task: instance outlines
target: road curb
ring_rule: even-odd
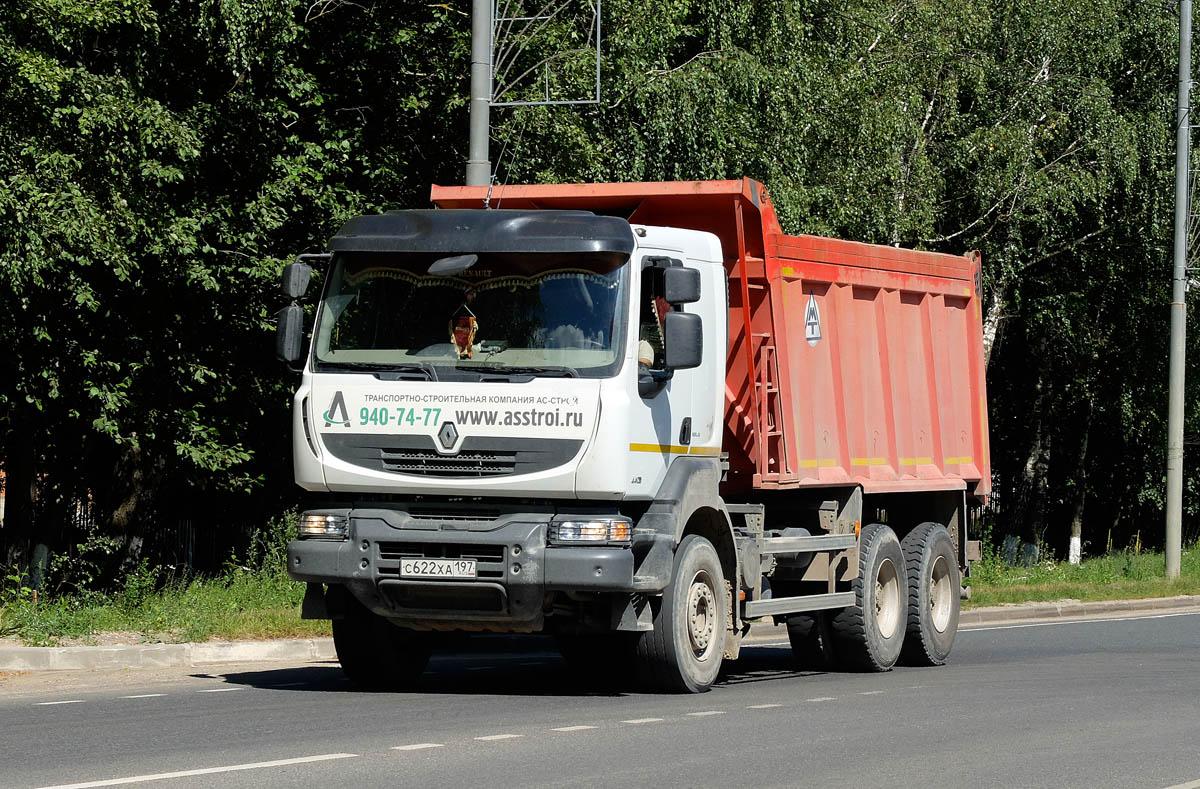
[[[55,647],[0,647],[0,671],[18,671],[118,669],[136,669],[207,665],[221,663],[294,660],[299,661],[333,659],[335,655],[332,638],[315,638],[265,641],[246,641],[105,646]]]
[[[1146,614],[1175,611],[1200,610],[1200,596],[1175,596],[1177,597],[1085,602],[1044,603],[987,607],[963,611],[960,615],[959,626],[977,626],[1018,622],[1041,621],[1069,618],[1092,617],[1106,617],[1135,614]]]
[[[15,672],[61,670],[136,669],[194,666],[241,662],[330,660],[336,657],[331,637],[261,641],[236,641],[170,644],[58,647],[0,647],[0,671]],[[959,620],[960,628],[1078,618],[1105,617],[1200,610],[1200,596],[1178,596],[1167,598],[1087,602],[1042,603],[979,608],[962,611]],[[786,627],[762,622],[753,625],[745,643],[787,640]]]

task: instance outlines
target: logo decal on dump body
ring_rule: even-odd
[[[345,427],[350,427],[350,423],[349,416],[342,391],[338,390],[334,395],[327,410],[323,413],[323,418],[325,422],[325,427],[329,427],[335,422],[340,424]],[[340,411],[340,418],[338,415]]]
[[[815,294],[811,294],[806,306],[804,319],[806,340],[811,347],[815,347],[818,341],[822,339],[819,308],[815,298]]]

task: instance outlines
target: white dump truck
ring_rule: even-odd
[[[311,495],[287,558],[290,577],[307,582],[303,616],[332,619],[338,657],[350,679],[367,686],[389,687],[413,684],[447,631],[551,634],[581,667],[601,659],[607,673],[637,674],[657,690],[708,690],[755,620],[786,622],[798,660],[885,671],[898,662],[943,663],[954,641],[964,574],[976,544],[967,539],[967,505],[988,495],[989,470],[977,255],[947,255],[782,233],[765,189],[746,179],[715,182],[433,188],[434,208],[352,218],[329,242],[327,254],[303,256],[284,271],[284,292],[293,302],[279,314],[278,352],[303,373],[294,401],[294,479]],[[300,304],[314,263],[325,267],[323,292],[308,334]]]

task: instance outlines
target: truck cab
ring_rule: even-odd
[[[717,475],[721,442],[727,290],[720,243],[710,232],[637,225],[584,211],[500,210],[407,211],[355,218],[331,239],[328,271],[293,407],[293,454],[296,483],[325,502],[304,512],[301,535],[289,548],[289,574],[310,584],[306,610],[314,615],[378,617],[413,633],[441,630],[578,633],[650,627],[649,608],[634,599],[665,586],[674,535],[637,527],[678,457],[696,458]]]

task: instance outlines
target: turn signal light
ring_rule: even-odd
[[[551,542],[570,543],[625,543],[630,541],[632,526],[628,520],[606,519],[587,521],[563,521],[550,524],[549,538]]]
[[[304,538],[329,539],[346,539],[348,532],[348,516],[325,513],[304,513],[300,518],[298,532],[299,537]]]

